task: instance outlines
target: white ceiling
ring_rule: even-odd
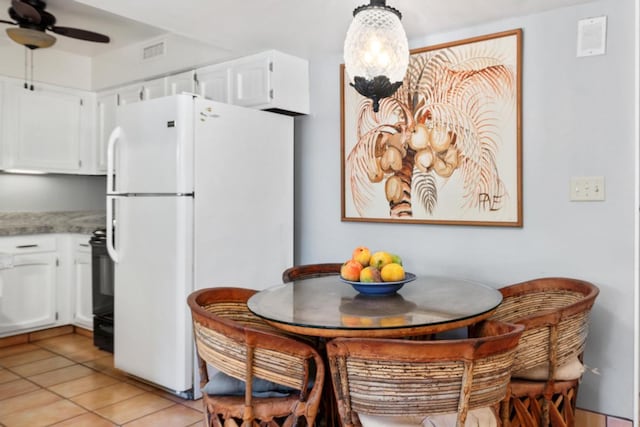
[[[50,33],[58,39],[51,49],[64,51],[86,56],[95,56],[108,50],[120,48],[129,44],[148,39],[166,33],[166,31],[158,28],[76,2],[72,0],[46,0],[46,10],[57,18],[56,25],[83,29],[108,35],[112,41],[108,44],[86,42]],[[11,5],[11,0],[0,0],[0,19],[11,20],[7,11]],[[4,37],[11,44],[4,30],[13,26],[0,23],[0,37]]]
[[[62,36],[56,36],[58,41],[52,48],[88,56],[92,56],[133,43],[140,42],[168,32],[195,39],[240,55],[272,48],[308,58],[312,52],[340,52],[346,31],[354,8],[368,2],[368,0],[130,0],[47,0],[47,10],[57,17],[57,25],[80,28],[105,34],[111,37],[112,42],[107,45],[75,40]],[[388,0],[388,4],[401,10],[404,24],[409,40],[433,33],[443,32],[490,21],[588,2],[588,0]],[[7,11],[11,0],[0,0],[0,19],[8,19]],[[9,26],[0,23],[0,31]]]

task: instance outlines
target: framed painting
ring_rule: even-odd
[[[341,213],[343,221],[353,221],[498,226],[522,227],[521,77],[522,30],[518,29],[414,50],[410,52],[409,66],[402,85],[394,95],[381,101],[379,111],[374,113],[371,100],[360,95],[349,84],[344,65],[340,65],[341,81]]]

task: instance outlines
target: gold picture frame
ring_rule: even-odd
[[[340,65],[341,102],[341,220],[352,221],[522,227],[521,71],[522,29],[517,29],[418,49],[411,50],[409,65],[403,84],[393,96],[381,100],[378,114],[373,111],[371,100],[360,95],[349,85],[344,65]]]

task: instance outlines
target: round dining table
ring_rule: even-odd
[[[478,282],[447,277],[429,276],[419,276],[404,285],[397,291],[387,295],[369,295],[357,292],[352,285],[343,281],[338,275],[299,280],[274,286],[258,292],[249,299],[248,307],[252,312],[277,328],[293,333],[324,338],[354,337],[390,338],[429,335],[474,324],[490,316],[502,301],[502,295],[496,288]]]

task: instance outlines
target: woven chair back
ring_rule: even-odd
[[[505,396],[516,346],[523,330],[523,326],[490,321],[477,331],[480,337],[456,340],[418,341],[391,339],[336,338],[326,345],[334,387],[344,426],[360,425],[356,413],[374,415],[431,415],[458,412],[458,425],[463,425],[469,410],[498,404]]]
[[[226,426],[235,421],[226,420],[227,415],[242,419],[246,422],[253,422],[255,418],[265,422],[273,422],[274,418],[291,417],[286,420],[287,424],[301,416],[305,417],[308,425],[312,425],[317,414],[324,378],[324,364],[318,352],[309,345],[279,333],[248,310],[246,302],[256,291],[242,288],[209,288],[193,292],[187,300],[192,313],[194,337],[200,363],[201,387],[208,381],[207,364],[228,375],[246,382],[245,396],[239,399],[224,398],[216,400],[215,396],[204,396],[205,404],[208,409],[215,408],[218,413],[210,416],[224,418],[217,421]],[[291,397],[281,399],[281,403],[277,402],[278,398],[259,399],[252,396],[251,384],[254,377],[262,378],[300,391],[292,403]],[[224,408],[224,402],[228,402],[233,409]]]
[[[541,278],[504,287],[500,289],[503,296],[503,301],[491,318],[502,321],[523,324],[525,327],[514,362],[513,371],[514,375],[531,368],[550,363],[550,378],[558,366],[583,353],[588,333],[589,315],[599,291],[595,285],[585,281],[567,278]]]
[[[294,266],[287,269],[283,272],[282,279],[283,283],[288,283],[296,280],[319,277],[334,275],[339,275],[342,264],[338,263],[322,263],[318,264],[310,264]]]

